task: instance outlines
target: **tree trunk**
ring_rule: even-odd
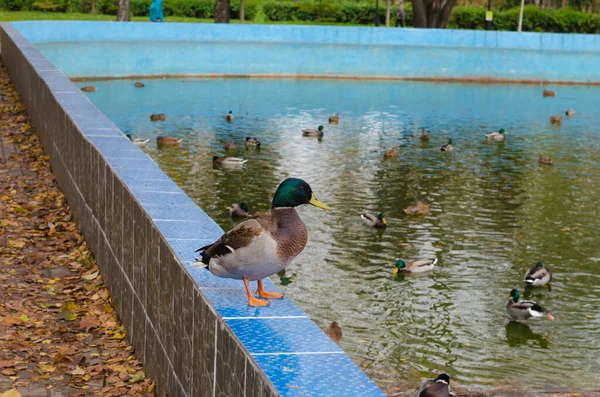
[[[412,0],[413,7],[414,19],[413,24],[415,28],[426,28],[427,26],[426,8],[425,1],[427,0]]]
[[[414,27],[419,28],[445,28],[450,17],[451,11],[457,0],[412,0],[414,17]]]
[[[240,0],[240,23],[242,23],[243,24],[245,19],[244,6],[244,0]]]
[[[130,21],[130,0],[119,0],[119,2],[116,21]]]
[[[561,3],[561,7],[564,8],[568,8],[569,6],[569,0],[562,0]]]
[[[229,23],[230,19],[230,0],[216,0],[215,5],[215,23]]]
[[[91,9],[91,14],[95,14],[96,12],[96,0],[92,0]]]
[[[386,11],[386,27],[390,27],[390,22],[391,4],[391,0],[387,0]]]

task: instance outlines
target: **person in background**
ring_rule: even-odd
[[[404,7],[404,0],[398,0],[396,14],[396,20],[395,27],[397,27],[400,22],[402,27],[405,27],[405,19],[406,15]]]
[[[153,22],[164,22],[163,8],[162,6],[163,0],[153,0],[149,10],[150,21]]]

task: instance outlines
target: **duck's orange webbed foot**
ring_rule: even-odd
[[[269,292],[264,290],[264,286],[262,280],[258,280],[258,285],[257,292],[260,297],[263,298],[278,299],[282,299],[284,296],[284,294],[279,292]]]
[[[250,287],[249,282],[248,280],[244,278],[244,283],[246,288],[248,299],[248,304],[253,307],[262,307],[269,306],[270,302],[266,300],[260,299],[255,298],[252,293]]]

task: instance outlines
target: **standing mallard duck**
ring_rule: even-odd
[[[329,117],[328,122],[329,120],[329,124],[338,124],[339,122],[339,114],[337,113],[335,113],[335,115]]]
[[[386,158],[397,158],[398,156],[398,149],[395,147],[385,151],[384,156]]]
[[[508,314],[512,317],[520,321],[526,320],[532,317],[542,317],[545,313],[550,321],[555,319],[554,315],[533,301],[519,301],[520,295],[519,290],[513,289],[510,294],[510,298],[506,306]]]
[[[196,251],[201,253],[201,261],[211,273],[219,277],[243,280],[245,284],[249,306],[269,306],[269,301],[255,298],[251,292],[249,281],[258,280],[257,294],[262,298],[268,298],[279,299],[283,297],[282,293],[265,291],[262,280],[284,269],[304,248],[307,241],[308,233],[305,225],[294,208],[304,204],[309,204],[327,210],[331,209],[315,197],[310,186],[303,179],[293,178],[288,178],[280,184],[272,200],[271,216],[245,220],[229,231],[214,243],[203,247]]]
[[[247,204],[242,202],[242,203],[237,204],[237,203],[232,204],[230,208],[229,213],[231,218],[244,218],[249,216],[248,212],[249,208],[248,208]]]
[[[215,165],[237,166],[243,166],[249,160],[235,157],[225,157],[213,156],[212,161],[214,166]]]
[[[413,395],[413,397],[449,397],[454,394],[452,394],[449,389],[450,379],[449,375],[442,373],[436,378],[432,380],[428,379],[422,381]]]
[[[549,119],[550,123],[554,124],[555,125],[560,125],[562,121],[562,116],[558,115],[554,116],[550,116]]]
[[[137,88],[142,88],[146,86],[142,83],[138,81],[139,82],[135,82],[134,85]]]
[[[81,87],[81,91],[88,92],[94,92],[96,91],[96,87],[92,86],[83,86],[85,87]]]
[[[425,129],[422,129],[421,132],[421,134],[419,138],[421,141],[426,142],[430,140],[430,135],[428,134],[427,133]]]
[[[237,146],[235,142],[229,141],[231,142],[227,142],[224,146],[224,149],[228,151],[235,151],[237,150]]]
[[[571,108],[569,109],[565,112],[566,116],[573,117],[571,116],[575,116],[576,112],[574,109]]]
[[[542,165],[551,165],[553,164],[553,160],[550,158],[541,154],[540,154],[538,159],[538,163]]]
[[[506,137],[506,133],[505,129],[502,128],[498,130],[500,131],[489,133],[490,134],[485,134],[486,138],[491,141],[504,141]]]
[[[182,138],[178,138],[165,136],[158,136],[157,139],[157,144],[160,145],[169,145],[174,146],[178,145],[182,142]]]
[[[538,261],[536,265],[527,271],[524,279],[527,284],[534,287],[540,287],[544,286],[550,282],[552,278],[552,273],[549,269],[545,267],[542,261]]]
[[[409,215],[428,215],[430,212],[430,207],[422,201],[418,201],[415,206],[410,206],[404,209],[404,212]]]
[[[225,117],[228,122],[232,122],[234,120],[234,116],[231,110],[227,113]]]
[[[543,89],[543,97],[553,97],[557,94],[554,91]]]
[[[135,138],[130,134],[126,134],[126,135],[132,143],[133,143],[137,146],[141,147],[146,145],[149,141],[149,138]]]
[[[258,149],[261,147],[261,143],[259,139],[257,138],[246,137],[245,143],[245,147],[248,149]]]
[[[371,213],[367,213],[361,214],[361,218],[366,225],[371,227],[378,228],[386,228],[387,226],[387,222],[385,218],[385,213],[383,212],[378,213],[380,214]]]
[[[440,150],[443,152],[452,152],[453,150],[452,138],[451,137],[448,141],[448,143],[441,146]]]
[[[314,129],[306,129],[302,130],[303,136],[306,137],[319,137],[319,138],[323,137],[324,132],[323,134],[324,127],[321,124],[316,130]]]
[[[338,346],[342,338],[342,330],[337,321],[333,321],[328,328],[324,331]]]
[[[411,260],[405,261],[401,259],[396,259],[396,266],[393,272],[395,276],[399,273],[421,273],[430,271],[434,269],[435,264],[437,264],[437,258],[430,258],[432,259]]]
[[[159,113],[157,114],[151,114],[150,116],[150,120],[153,121],[165,121],[166,119],[166,117],[165,113]]]

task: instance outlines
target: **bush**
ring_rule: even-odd
[[[0,6],[4,9],[8,10],[9,11],[18,11],[24,8],[25,2],[24,0],[3,0],[0,2]]]
[[[448,24],[448,28],[469,29],[476,30],[484,28],[485,14],[485,10],[479,7],[473,6],[467,6],[463,7],[455,7],[452,11]]]
[[[112,15],[116,15],[118,7],[118,0],[98,0],[96,4],[97,9],[99,13],[103,14]]]
[[[600,16],[581,12],[571,9],[543,10],[533,5],[529,5],[524,8],[522,31],[566,33],[600,33]],[[485,10],[474,6],[466,6],[464,7],[455,7],[452,12],[448,27],[460,29],[483,29],[485,22]],[[492,26],[493,30],[506,31],[514,31],[518,30],[519,6],[503,11],[495,11]]]
[[[256,15],[257,9],[257,0],[244,0],[244,4],[245,20],[253,20]],[[234,19],[240,19],[240,0],[230,0],[230,17]]]

